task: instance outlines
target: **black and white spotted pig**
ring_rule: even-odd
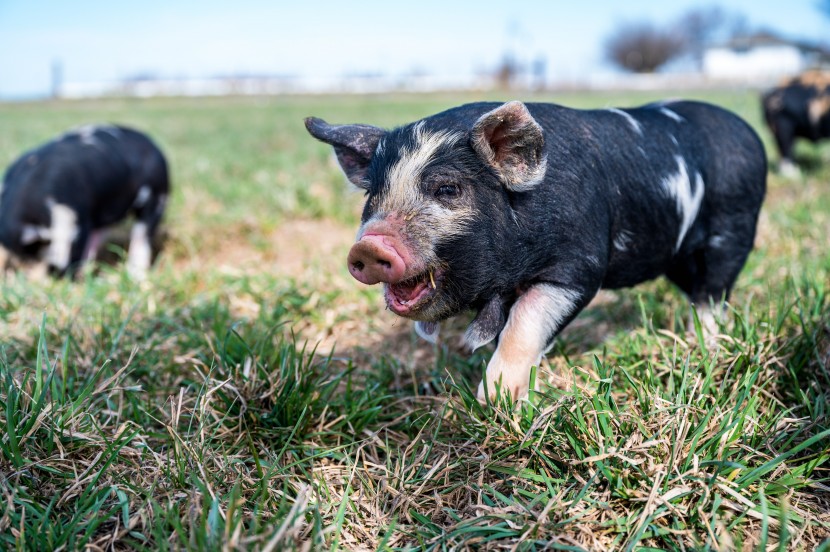
[[[396,314],[415,320],[420,335],[435,338],[438,322],[468,309],[478,312],[464,338],[473,350],[498,337],[498,345],[486,369],[489,389],[479,386],[479,398],[493,394],[498,381],[517,398],[527,391],[531,365],[537,365],[557,334],[585,307],[600,288],[623,288],[666,274],[700,309],[725,300],[753,245],[757,218],[765,192],[767,168],[765,153],[758,136],[742,119],[718,107],[689,101],[652,104],[634,109],[573,110],[554,104],[509,102],[464,105],[389,131],[366,125],[330,125],[317,118],[306,119],[306,128],[316,138],[331,145],[349,180],[365,190],[367,197],[356,242],[348,254],[348,270],[364,284],[384,283],[386,304]]]
[[[794,161],[793,150],[796,138],[803,138],[815,142],[830,138],[830,72],[810,71],[787,81],[762,95],[762,103],[765,119],[774,137],[780,154],[779,171],[786,176],[798,175],[798,168]]]
[[[109,227],[132,215],[136,217],[132,227],[128,255],[128,268],[131,274],[141,279],[151,264],[151,242],[163,214],[169,190],[168,167],[162,152],[147,136],[135,130],[119,126],[100,125],[78,128],[25,153],[7,169],[0,194],[0,264],[7,268],[12,265],[34,265],[58,274],[73,274],[84,261],[94,259]]]

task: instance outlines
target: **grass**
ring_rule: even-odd
[[[305,135],[301,117],[314,114],[332,121],[395,125],[468,100],[470,96],[427,96],[117,100],[0,106],[2,162],[72,125],[104,120],[133,124],[156,136],[172,162],[175,191],[167,222],[169,242],[148,282],[133,283],[118,264],[78,281],[32,282],[17,274],[0,283],[0,549],[77,549],[442,550],[446,549],[677,550],[830,550],[830,251],[830,153],[826,147],[799,146],[808,168],[801,180],[771,179],[755,251],[735,287],[731,316],[714,350],[702,346],[702,336],[684,331],[688,308],[682,296],[663,280],[603,296],[567,329],[537,375],[552,382],[515,410],[504,401],[482,407],[473,396],[490,350],[467,356],[456,345],[464,320],[451,325],[437,348],[416,340],[408,326],[384,311],[377,293],[352,283],[341,266],[359,212],[361,196],[349,192],[325,148]],[[754,93],[739,90],[692,94],[728,106],[748,119],[769,143]],[[542,97],[574,106],[631,105],[675,93],[560,95]]]

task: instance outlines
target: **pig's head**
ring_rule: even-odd
[[[515,241],[510,237],[518,230],[512,207],[515,194],[524,194],[542,181],[546,168],[543,132],[522,102],[510,102],[482,114],[485,109],[458,108],[390,131],[367,125],[330,125],[320,119],[308,118],[305,126],[314,137],[333,146],[340,165],[351,182],[365,191],[367,197],[357,238],[347,257],[348,268],[353,277],[364,284],[384,283],[386,304],[395,314],[424,322],[435,322],[480,305],[510,285],[506,274],[516,263]]]

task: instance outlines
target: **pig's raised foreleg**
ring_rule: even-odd
[[[590,294],[550,284],[538,284],[533,286],[519,297],[510,310],[506,324],[499,337],[499,342],[486,370],[486,392],[483,380],[478,389],[478,400],[484,400],[486,396],[495,397],[497,384],[502,390],[509,391],[514,400],[526,394],[528,390],[531,367],[538,366],[542,356],[552,343],[554,338],[559,332],[590,300]]]

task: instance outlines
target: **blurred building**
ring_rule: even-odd
[[[142,97],[169,96],[216,96],[335,93],[377,93],[403,91],[414,92],[449,90],[485,90],[493,87],[489,75],[457,75],[447,76],[413,75],[392,76],[376,74],[323,77],[277,76],[267,75],[235,75],[200,78],[166,78],[147,75],[109,82],[68,82],[61,87],[59,96],[70,99],[115,96]]]
[[[734,38],[724,43],[712,46],[704,50],[702,68],[704,76],[711,79],[761,82],[777,80],[782,77],[794,75],[811,68],[830,67],[830,49],[813,44],[785,39],[770,33],[758,33],[752,35]]]

